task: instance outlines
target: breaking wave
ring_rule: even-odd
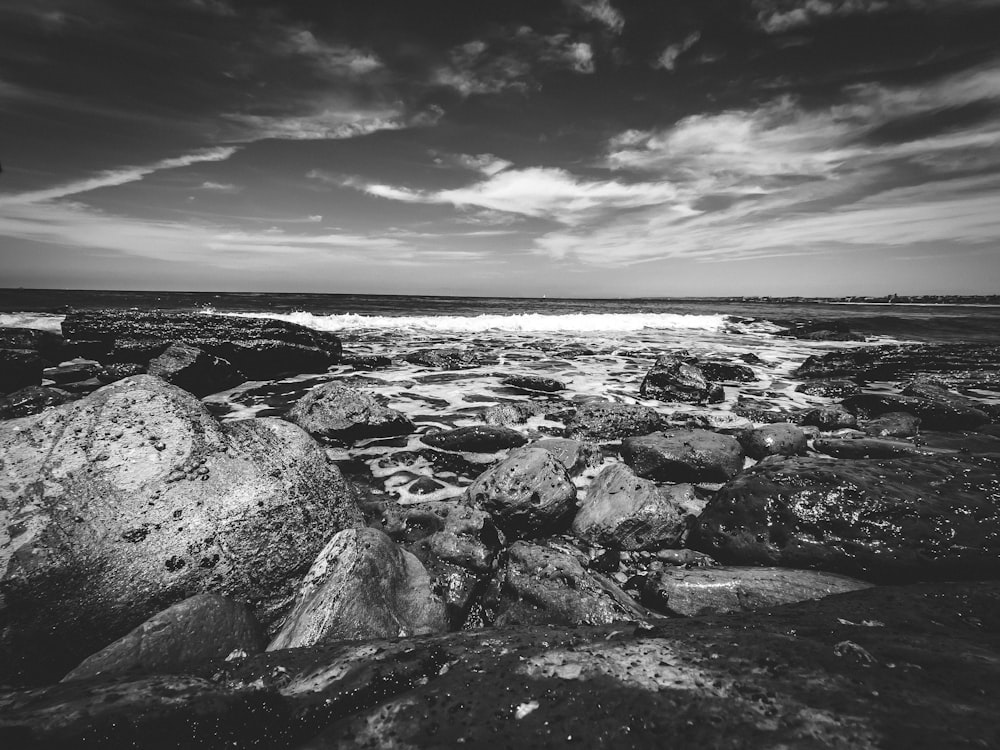
[[[61,333],[61,324],[65,316],[53,314],[28,312],[17,312],[13,313],[0,313],[0,327],[30,328]]]

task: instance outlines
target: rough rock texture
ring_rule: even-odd
[[[527,442],[527,438],[516,430],[502,426],[488,425],[476,425],[448,430],[422,434],[419,439],[427,445],[443,450],[477,453],[491,453],[510,448],[521,446]]]
[[[799,455],[805,453],[807,446],[806,436],[802,429],[790,423],[776,423],[743,432],[738,439],[746,454],[752,458],[758,460],[770,455],[780,455],[784,456]]]
[[[845,379],[829,379],[827,380],[820,380],[803,383],[796,387],[794,391],[804,393],[807,395],[834,398],[843,398],[860,392],[860,387],[854,381]]]
[[[526,390],[542,392],[555,392],[566,389],[566,385],[562,381],[552,378],[536,375],[512,375],[503,378],[500,383]]]
[[[689,617],[698,615],[756,611],[786,604],[869,588],[870,584],[846,577],[830,573],[769,567],[738,568],[716,567],[703,567],[688,569],[669,569],[657,576],[650,577],[643,586],[641,602],[652,609],[667,614]]]
[[[309,646],[335,641],[407,636],[446,631],[444,604],[433,594],[428,573],[416,557],[400,548],[382,532],[369,528],[343,530],[335,535],[321,552],[301,583],[295,606],[267,650]]]
[[[453,370],[470,369],[481,366],[485,362],[478,353],[469,349],[450,347],[443,347],[431,349],[421,349],[405,354],[402,358],[407,362],[421,366],[446,370]]]
[[[392,358],[380,355],[363,355],[353,354],[349,355],[345,353],[341,358],[340,363],[352,367],[356,370],[362,370],[369,371],[386,369],[392,366]]]
[[[42,379],[42,371],[48,364],[33,352],[8,349],[0,349],[0,394],[8,394],[26,387],[40,384]]]
[[[679,482],[720,482],[728,480],[742,469],[744,457],[743,450],[736,438],[704,430],[678,430],[655,433],[641,437],[625,439],[622,444],[622,456],[638,476],[660,481]]]
[[[996,373],[1000,368],[1000,347],[973,343],[953,344],[917,344],[880,346],[843,350],[809,357],[797,371],[798,376],[811,378],[824,377],[859,376],[868,380],[892,380],[928,373],[959,373],[963,371],[973,370]]]
[[[595,401],[581,405],[566,426],[567,436],[585,440],[612,441],[631,436],[648,434],[661,428],[664,423],[664,416],[650,407],[603,401]]]
[[[707,553],[724,563],[775,565],[838,572],[873,581],[910,581],[950,578],[991,577],[1000,575],[1000,484],[997,480],[997,459],[987,456],[939,455],[890,459],[838,460],[815,457],[794,458],[756,465],[723,487],[702,511],[688,545]]]
[[[887,412],[877,417],[867,420],[860,426],[863,431],[870,435],[880,437],[911,437],[919,433],[921,419],[907,412]]]
[[[713,361],[706,361],[698,364],[704,376],[710,381],[747,382],[755,382],[758,378],[753,369],[747,366],[733,363]]]
[[[80,401],[48,409],[41,414],[0,424],[0,591],[0,680],[59,677],[83,658],[121,636],[164,607],[206,590],[255,603],[260,620],[267,626],[282,614],[297,581],[333,532],[362,523],[351,492],[319,446],[302,429],[276,418],[218,423],[193,396],[152,376],[138,376],[107,386]]]
[[[566,438],[545,438],[531,442],[530,445],[548,450],[559,462],[563,464],[572,476],[576,476],[591,468],[599,467],[603,461],[603,454],[599,446],[592,443]]]
[[[52,381],[56,386],[64,384],[77,382],[94,378],[101,378],[104,374],[103,368],[99,363],[91,361],[67,362],[56,366],[44,368],[42,375],[44,379]]]
[[[531,417],[540,414],[545,410],[545,405],[533,402],[523,401],[519,402],[507,402],[496,404],[486,409],[482,415],[483,421],[488,424],[508,427],[523,424]]]
[[[857,416],[843,405],[831,405],[807,411],[801,418],[801,424],[817,427],[821,430],[830,431],[857,426]]]
[[[124,362],[122,363],[112,363],[106,364],[103,368],[103,374],[99,376],[99,379],[106,384],[137,375],[145,374],[146,370],[145,366],[135,363]]]
[[[194,346],[184,343],[176,343],[170,345],[164,352],[150,361],[147,367],[147,373],[160,378],[200,397],[226,390],[244,382],[247,378],[226,360],[208,353]]]
[[[0,399],[0,419],[19,418],[36,414],[48,407],[62,404],[72,399],[71,395],[65,391],[51,387],[41,386],[28,386],[12,393]]]
[[[285,373],[322,372],[340,360],[342,342],[334,335],[275,319],[128,310],[73,312],[63,320],[62,329],[67,342],[76,345],[102,362],[131,362],[146,364],[174,343],[186,343],[227,361],[251,379],[270,379]]]
[[[1000,685],[1000,586],[995,582],[869,589],[755,613],[666,620],[644,625],[558,628],[542,626],[289,650],[209,666],[198,676],[70,683],[35,691],[0,694],[0,737],[7,747],[104,747],[293,748],[518,747],[587,748],[636,747],[851,750],[866,748],[986,748],[996,746]]]
[[[863,418],[875,417],[890,412],[905,411],[919,417],[924,428],[934,430],[972,430],[991,421],[991,417],[977,401],[973,407],[969,398],[963,401],[955,399],[934,399],[905,395],[862,393],[843,400],[843,407]]]
[[[585,570],[578,559],[569,553],[544,544],[534,544],[518,541],[508,549],[506,565],[498,577],[495,624],[499,627],[544,623],[560,625],[573,624],[597,625],[642,617],[646,612],[611,582]]]
[[[696,360],[684,351],[659,356],[655,363],[646,374],[640,386],[640,396],[645,398],[688,403],[716,403],[723,400],[724,395],[720,386],[710,382]]]
[[[754,422],[763,424],[784,423],[801,424],[805,411],[785,409],[778,405],[739,396],[730,413]]]
[[[576,490],[565,467],[549,451],[533,446],[526,446],[515,450],[504,460],[481,474],[468,488],[466,496],[470,502],[481,507],[491,515],[499,529],[518,537],[533,536],[562,529],[567,525],[575,509]]]
[[[64,677],[64,681],[86,679],[102,675],[174,673],[206,661],[224,658],[239,651],[244,656],[262,652],[266,642],[262,628],[247,605],[215,594],[205,593],[188,598],[155,615],[121,638],[85,660]]]
[[[848,459],[867,458],[887,458],[912,455],[922,452],[911,443],[903,440],[896,440],[862,437],[854,437],[836,438],[828,437],[816,438],[811,445],[814,451],[831,456]]]
[[[315,437],[345,442],[351,442],[362,439],[409,434],[417,428],[405,414],[383,405],[370,393],[335,382],[329,382],[312,389],[289,410],[286,418],[298,425]]]
[[[651,481],[637,477],[626,464],[616,463],[605,467],[589,486],[574,519],[572,529],[575,535],[592,543],[615,549],[634,550],[679,546],[687,526],[688,517],[699,515],[705,504],[695,493],[694,488],[688,484],[659,487]]]

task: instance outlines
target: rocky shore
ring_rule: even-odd
[[[114,310],[69,314],[62,334],[0,328],[0,740],[4,747],[453,747],[464,742],[494,747],[992,747],[1000,742],[1000,350],[990,346],[852,343],[851,331],[791,325],[790,336],[834,344],[797,364],[797,401],[780,400],[755,387],[766,363],[751,352],[729,359],[669,349],[628,375],[630,401],[573,397],[571,384],[539,372],[495,371],[490,376],[517,397],[480,407],[477,423],[429,430],[366,387],[364,372],[420,367],[421,383],[440,383],[475,368],[495,368],[499,352],[448,344],[398,352],[346,354],[338,337],[276,320]],[[317,383],[271,416],[221,420],[199,398],[245,383],[316,372]],[[371,466],[422,465],[431,470],[409,481],[406,502],[380,489],[352,458],[383,444],[398,447]],[[443,492],[452,477],[461,478],[461,494]],[[565,359],[595,353],[562,347]]]

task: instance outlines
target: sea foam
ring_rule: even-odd
[[[30,328],[61,333],[61,324],[65,316],[45,313],[20,312],[0,313],[0,327]]]

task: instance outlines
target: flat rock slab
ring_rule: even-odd
[[[743,449],[734,437],[698,429],[660,432],[640,437],[626,439],[622,445],[622,456],[638,476],[658,481],[677,482],[719,482],[728,480],[742,469],[744,460]]]
[[[498,425],[474,425],[449,430],[427,433],[420,436],[421,441],[430,446],[443,450],[474,453],[491,453],[523,445],[529,441],[525,436],[516,430]]]
[[[947,344],[887,345],[844,350],[809,357],[797,370],[796,375],[809,378],[824,378],[850,376],[858,376],[868,380],[893,380],[929,373],[957,373],[970,370],[993,372],[1000,370],[1000,346],[988,346],[980,344],[961,343]]]
[[[580,406],[565,428],[568,437],[605,442],[617,440],[627,437],[648,434],[662,428],[665,421],[664,416],[650,407],[605,401],[593,401]]]
[[[566,384],[559,380],[542,376],[534,375],[510,375],[501,380],[502,384],[525,390],[549,393],[555,392],[566,389]]]

